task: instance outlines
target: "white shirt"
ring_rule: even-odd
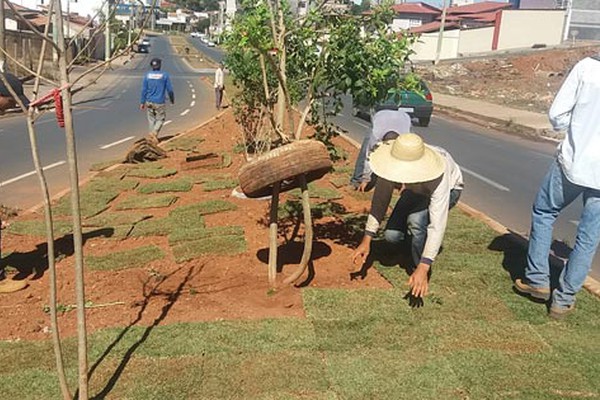
[[[217,68],[215,72],[214,83],[214,88],[224,87],[224,78],[223,69],[219,67],[220,68]]]
[[[558,146],[558,160],[567,179],[575,184],[589,188],[600,189],[600,61],[588,57],[577,63],[564,82],[556,96],[549,112],[549,119],[555,130],[567,130],[567,136]]]

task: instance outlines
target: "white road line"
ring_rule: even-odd
[[[577,220],[570,220],[570,222],[576,226],[580,225],[579,224],[579,221]]]
[[[190,104],[190,108],[195,106],[195,101],[192,101]]]
[[[130,140],[134,139],[134,136],[130,136],[123,139],[107,144],[100,147],[100,149],[104,150],[117,145],[121,144]]]
[[[461,166],[460,165],[460,169],[466,173],[502,191],[510,192],[510,189],[494,181],[479,174]]]
[[[368,124],[360,121],[354,120],[353,121],[354,123],[360,126],[367,128],[371,128],[371,125]]]
[[[102,107],[106,107],[111,104],[112,104],[112,102],[114,101],[110,100],[105,102],[99,105]]]
[[[196,97],[196,95],[194,94],[192,94],[192,99],[195,99]]]
[[[165,126],[173,122],[172,120],[168,120],[164,122],[163,126]]]
[[[180,115],[180,116],[184,116],[189,113],[190,110],[188,109],[184,110]]]
[[[193,87],[191,90],[192,93],[195,93],[195,89]]]
[[[36,174],[36,171],[33,171],[26,173],[5,181],[1,182],[0,183],[0,187],[5,186],[7,185]],[[67,162],[63,160],[46,166],[42,168],[45,171],[62,165],[66,163]]]

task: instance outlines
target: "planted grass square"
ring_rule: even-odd
[[[309,198],[316,198],[326,200],[335,200],[343,198],[343,195],[338,191],[334,189],[330,188],[325,188],[312,184],[308,184]],[[300,189],[295,189],[289,192],[290,197],[301,198],[301,193]]]
[[[174,195],[154,195],[150,196],[146,195],[134,195],[127,198],[116,206],[116,210],[134,210],[139,209],[162,208],[169,207],[177,201],[178,197]]]
[[[37,219],[39,220],[19,221],[12,222],[8,228],[8,233],[16,235],[25,236],[46,237],[46,227],[43,219]],[[58,237],[72,233],[72,220],[54,220],[53,227],[54,236]]]
[[[119,270],[138,267],[143,267],[147,264],[153,261],[164,258],[164,253],[159,247],[152,245],[137,248],[130,250],[115,252],[102,256],[89,256],[84,260],[87,267],[93,270]]]
[[[91,171],[102,171],[114,165],[119,164],[123,161],[120,159],[114,159],[116,160],[111,160],[95,163],[91,165],[90,170]]]
[[[194,241],[180,242],[172,246],[172,251],[176,261],[179,263],[192,260],[207,254],[226,255],[234,255],[242,253],[246,251],[246,242],[244,236],[216,236]]]
[[[229,173],[196,173],[198,174],[188,175],[192,180],[195,184],[199,184],[207,182],[214,181],[232,180],[233,176]]]
[[[168,192],[188,192],[193,188],[193,183],[191,179],[185,177],[180,179],[161,182],[153,182],[142,185],[136,191],[141,194],[165,193]]]
[[[238,206],[233,203],[223,200],[209,200],[178,207],[169,212],[170,217],[181,219],[192,218],[196,216],[200,216],[228,211],[236,210]]]
[[[197,151],[200,144],[206,140],[200,137],[187,135],[180,137],[176,138],[164,145],[165,150],[169,151],[173,151],[175,150],[191,152],[192,151]]]
[[[237,179],[225,179],[221,180],[207,181],[202,184],[203,190],[209,192],[219,190],[230,189],[235,188],[238,184]]]
[[[192,241],[213,237],[218,236],[242,236],[243,238],[244,232],[243,227],[239,226],[218,226],[209,228],[199,227],[195,229],[177,230],[173,230],[171,234],[169,234],[169,242],[172,246],[181,242]]]
[[[82,221],[82,226],[87,227],[110,227],[124,225],[133,225],[152,217],[152,214],[129,212],[106,212]]]
[[[168,177],[176,174],[178,170],[171,168],[166,168],[156,162],[151,163],[146,163],[140,164],[130,170],[127,174],[127,176],[134,177],[151,179],[155,179]]]

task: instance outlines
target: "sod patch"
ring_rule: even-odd
[[[177,201],[178,197],[174,195],[155,195],[151,196],[143,195],[134,195],[127,198],[116,206],[116,210],[133,210],[138,209],[161,208],[169,207],[170,206]]]
[[[153,163],[144,163],[137,166],[128,171],[127,176],[134,177],[152,179],[165,178],[176,174],[178,170],[170,168],[166,168],[159,164]]]
[[[196,229],[178,230],[173,230],[171,234],[169,234],[169,243],[172,245],[182,242],[198,240],[218,236],[242,236],[243,238],[244,232],[243,227],[239,226],[220,226],[216,227],[206,228],[200,227]]]
[[[178,207],[170,211],[169,215],[174,218],[185,219],[192,218],[199,216],[235,210],[238,208],[236,204],[223,200],[209,200]]]
[[[161,182],[153,182],[142,185],[137,189],[138,193],[143,194],[161,193],[172,192],[188,192],[193,188],[193,183],[191,179],[185,177],[180,179]]]
[[[130,236],[134,237],[157,236],[164,236],[168,235],[171,231],[172,227],[172,221],[168,218],[152,218],[140,222],[135,225],[130,235]]]
[[[203,190],[208,192],[213,191],[227,189],[232,189],[238,185],[237,179],[227,179],[223,180],[207,181],[202,184]]]
[[[88,268],[94,270],[119,270],[138,267],[143,267],[147,264],[153,261],[164,258],[164,253],[158,246],[150,245],[129,250],[110,253],[103,256],[89,256],[85,258],[85,263]]]
[[[87,227],[108,227],[124,225],[132,225],[152,217],[151,214],[128,212],[107,212],[82,221],[82,226]]]
[[[195,241],[180,242],[172,246],[172,251],[175,258],[176,262],[180,263],[194,259],[206,254],[227,255],[233,255],[245,252],[246,250],[246,242],[244,236],[214,236]]]
[[[116,160],[111,160],[95,163],[91,165],[90,170],[91,171],[102,171],[114,165],[119,164],[123,161],[120,159],[114,159]]]
[[[232,174],[226,173],[197,173],[192,175],[188,175],[192,180],[195,184],[199,184],[211,181],[233,180]]]
[[[46,237],[46,227],[43,219],[38,220],[20,221],[15,221],[11,223],[7,230],[11,234],[25,236]],[[55,220],[53,223],[53,230],[55,238],[72,233],[72,220]]]
[[[165,150],[169,151],[173,151],[175,150],[191,152],[192,151],[197,151],[200,144],[205,141],[202,137],[186,135],[181,137],[176,138],[170,141],[163,146]]]
[[[343,176],[336,175],[332,176],[329,180],[334,187],[339,188],[345,187],[349,185],[349,180],[347,176]]]
[[[326,188],[320,187],[311,183],[308,185],[309,197],[312,198],[316,198],[326,200],[333,200],[340,199],[344,196],[340,192],[334,189],[330,188]],[[301,193],[300,189],[295,189],[291,191],[290,190],[289,195],[294,198],[301,198]]]

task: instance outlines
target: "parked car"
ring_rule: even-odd
[[[191,32],[190,36],[195,38],[199,38],[201,34],[199,33],[201,32]]]
[[[433,109],[433,97],[431,92],[424,81],[421,80],[419,84],[420,86],[420,91],[402,90],[398,93],[391,95],[383,102],[377,105],[371,109],[367,106],[353,103],[353,116],[360,116],[364,115],[370,118],[373,113],[383,109],[398,109],[406,111],[412,118],[417,118],[420,126],[425,127],[429,125]]]
[[[216,44],[212,41],[208,41],[207,44],[208,47],[215,47]]]
[[[150,46],[150,39],[147,37],[143,37],[145,38],[142,38],[141,44],[148,46]]]
[[[149,45],[141,43],[140,42],[137,46],[136,51],[138,53],[149,53]]]

